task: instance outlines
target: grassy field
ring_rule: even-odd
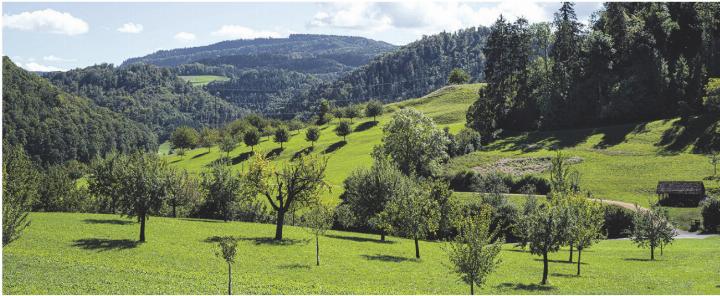
[[[467,294],[468,290],[447,267],[448,263],[442,242],[420,242],[422,260],[414,260],[413,241],[391,237],[390,242],[380,243],[375,235],[330,231],[326,237],[321,237],[321,267],[314,266],[314,246],[308,233],[296,227],[286,227],[287,241],[281,244],[270,242],[274,229],[272,225],[152,217],[148,224],[148,242],[136,244],[138,223],[112,215],[49,213],[32,213],[32,223],[22,238],[3,249],[3,294],[221,294],[226,292],[227,268],[224,261],[214,256],[213,236],[232,235],[239,238],[238,257],[233,269],[234,293],[241,294]],[[720,237],[676,240],[655,262],[648,261],[650,251],[637,248],[628,240],[604,241],[583,253],[583,276],[574,276],[575,265],[559,262],[568,258],[565,251],[551,255],[550,285],[538,286],[542,271],[540,258],[506,244],[503,249],[499,269],[489,277],[486,287],[476,293],[488,294],[720,294]]]
[[[208,75],[192,75],[190,76],[178,76],[182,79],[186,81],[189,81],[192,85],[197,86],[202,86],[207,84],[213,81],[225,81],[229,80],[229,78],[224,76]]]

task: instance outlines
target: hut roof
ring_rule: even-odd
[[[659,194],[680,194],[701,195],[705,193],[704,185],[702,181],[660,181],[657,186],[656,193]]]

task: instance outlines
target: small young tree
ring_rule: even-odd
[[[276,129],[274,133],[274,142],[279,143],[280,143],[280,147],[282,150],[283,146],[283,143],[288,142],[290,138],[290,134],[286,127],[282,126]]]
[[[317,201],[321,190],[330,188],[324,180],[324,175],[328,159],[311,156],[301,157],[299,161],[286,164],[282,169],[278,170],[267,160],[261,155],[257,155],[248,170],[246,177],[248,189],[252,197],[259,194],[266,197],[272,208],[277,213],[275,240],[282,240],[285,215],[290,209],[298,209]]]
[[[574,243],[577,249],[578,254],[577,259],[577,275],[580,276],[581,270],[581,261],[582,251],[595,243],[604,237],[602,230],[604,222],[604,209],[601,204],[590,200],[581,196],[575,195],[571,195],[569,202],[571,208],[570,212],[575,216],[571,225],[569,224],[568,235]]]
[[[38,188],[40,179],[40,175],[27,155],[21,146],[10,146],[6,141],[3,148],[2,175],[2,185],[3,189],[2,200],[2,243],[3,247],[14,241],[20,237],[23,231],[31,222],[27,219],[33,202],[38,198]]]
[[[534,198],[532,206],[525,207],[524,215],[516,227],[519,231],[519,235],[523,243],[528,246],[532,254],[543,256],[543,274],[541,284],[546,285],[549,271],[548,253],[557,252],[564,241],[565,231],[562,224],[562,205],[560,200],[554,200],[550,202],[541,202]]]
[[[342,121],[336,126],[335,131],[336,135],[343,137],[343,141],[346,141],[346,136],[350,134],[352,130],[350,123],[346,121]]]
[[[191,149],[196,147],[198,143],[200,137],[197,131],[190,127],[186,126],[182,126],[175,129],[171,135],[170,139],[173,149]]]
[[[551,189],[551,196],[563,195],[572,192],[576,193],[579,192],[579,172],[571,168],[568,162],[568,158],[562,154],[562,152],[558,151],[555,157],[551,161],[550,177]]]
[[[492,273],[501,261],[498,257],[502,246],[502,240],[496,240],[493,244],[493,239],[497,234],[497,232],[493,233],[490,229],[490,210],[484,205],[480,212],[474,215],[460,217],[455,223],[458,233],[456,237],[450,242],[447,250],[450,261],[453,265],[455,273],[459,274],[463,282],[470,285],[470,294],[474,296],[474,286],[482,287],[486,280],[488,275]]]
[[[228,295],[232,295],[232,265],[235,261],[237,245],[236,239],[228,236],[229,237],[221,237],[218,242],[219,246],[218,250],[216,251],[216,255],[220,258],[224,259],[228,266]]]
[[[334,214],[333,209],[319,203],[318,203],[311,206],[311,207],[301,218],[302,223],[301,224],[307,231],[315,236],[316,246],[316,265],[320,266],[319,247],[319,236],[324,235],[330,228],[331,230],[334,220]]]
[[[233,204],[237,201],[239,195],[244,187],[240,177],[233,174],[231,169],[227,166],[219,164],[214,164],[210,171],[202,173],[202,180],[201,185],[206,193],[206,203],[205,208],[211,213],[207,213],[215,217],[220,217],[226,222],[232,219]]]
[[[654,205],[648,210],[636,206],[636,210],[633,219],[633,229],[631,235],[631,240],[637,244],[641,248],[649,247],[651,252],[651,260],[654,260],[654,254],[655,248],[670,244],[673,240],[677,233],[660,206]]]
[[[167,202],[171,209],[172,213],[172,217],[178,217],[177,208],[187,205],[193,201],[197,201],[201,199],[200,182],[186,171],[181,172],[183,173],[172,173],[167,175],[173,179],[168,181],[171,185]]]
[[[254,151],[254,146],[258,144],[261,136],[260,133],[257,129],[253,128],[248,130],[247,130],[243,136],[243,141],[247,146],[251,147],[251,151]]]
[[[374,122],[377,122],[376,117],[382,115],[384,110],[383,105],[380,101],[376,100],[372,100],[367,103],[365,110],[365,115],[368,117],[372,117]]]
[[[384,211],[379,215],[383,225],[388,232],[414,239],[415,243],[415,254],[416,258],[420,259],[419,241],[434,233],[438,228],[440,217],[437,204],[423,188],[408,178],[400,188],[401,191],[388,201]]]
[[[303,128],[304,127],[304,123],[300,120],[296,118],[294,118],[288,122],[287,125],[288,129],[292,132],[295,132]]]
[[[314,147],[314,143],[319,140],[320,136],[320,132],[318,128],[316,127],[309,127],[306,132],[306,140],[310,142],[311,142],[311,147]]]
[[[347,107],[346,106],[344,113],[345,116],[343,117],[350,119],[350,123],[352,123],[354,118],[358,117],[361,115],[361,111],[358,105],[351,105]]]
[[[209,153],[212,146],[219,141],[220,136],[217,130],[205,127],[200,131],[198,140],[198,144],[199,146],[207,148]]]
[[[462,84],[466,83],[470,80],[470,76],[462,69],[458,68],[454,68],[451,72],[448,78],[448,84]]]
[[[229,153],[234,150],[237,146],[238,142],[235,138],[228,134],[225,134],[221,139],[219,143],[220,150],[226,153],[226,159],[229,163]]]
[[[709,161],[709,162],[713,167],[713,177],[716,177],[717,175],[717,166],[719,162],[720,164],[720,152],[714,151],[713,151],[708,155]]]

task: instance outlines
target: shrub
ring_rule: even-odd
[[[550,184],[548,180],[542,177],[535,175],[525,175],[521,177],[513,177],[507,174],[496,173],[483,175],[471,170],[465,170],[457,173],[451,176],[447,177],[451,187],[455,191],[466,192],[471,191],[488,192],[501,185],[507,189],[501,191],[512,193],[526,193],[524,188],[531,187],[535,187],[534,193],[544,195],[550,192]]]
[[[633,212],[627,209],[615,206],[605,206],[605,220],[604,224],[603,229],[609,239],[616,238],[628,237],[628,233],[633,227]]]
[[[536,194],[545,195],[549,193],[551,188],[550,182],[546,179],[542,177],[535,175],[525,175],[514,181],[514,185],[510,188],[510,192],[515,193],[522,193],[523,189],[527,186],[534,186]]]
[[[720,232],[720,199],[712,197],[710,197],[701,202],[701,214],[703,218],[703,225],[706,232]]]

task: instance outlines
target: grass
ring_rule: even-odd
[[[229,80],[229,78],[224,76],[208,75],[192,75],[188,76],[179,76],[182,80],[188,81],[194,86],[203,86],[213,81],[225,81]]]
[[[326,237],[321,237],[321,267],[314,266],[314,246],[308,233],[296,227],[286,227],[286,241],[278,244],[271,241],[274,225],[151,217],[148,223],[148,242],[136,244],[138,225],[133,220],[123,219],[115,215],[55,213],[33,213],[30,217],[32,224],[21,238],[3,249],[3,294],[223,294],[226,290],[227,268],[223,260],[214,256],[213,236],[232,235],[239,238],[237,263],[233,267],[234,293],[242,294],[468,294],[468,289],[448,268],[446,255],[441,242],[420,242],[422,260],[414,260],[413,241],[391,237],[389,243],[380,243],[376,235],[330,231]],[[654,262],[648,261],[649,250],[636,248],[629,240],[603,241],[583,253],[583,276],[575,277],[575,265],[559,262],[567,259],[566,251],[551,255],[549,286],[538,286],[542,271],[540,258],[506,244],[501,253],[502,263],[478,294],[720,294],[720,288],[720,236],[701,240],[681,239],[676,241]]]

